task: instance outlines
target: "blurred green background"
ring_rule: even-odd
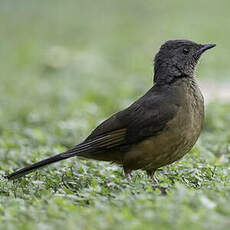
[[[196,73],[207,98],[206,115],[206,122],[203,133],[196,146],[182,161],[160,170],[157,175],[161,185],[167,188],[168,196],[163,196],[152,187],[153,183],[143,172],[134,172],[136,180],[131,184],[122,176],[122,170],[116,166],[97,162],[74,159],[56,164],[15,182],[0,181],[0,229],[154,229],[229,229],[230,205],[230,187],[229,146],[230,110],[228,89],[230,72],[229,14],[230,2],[226,0],[220,1],[181,1],[122,0],[110,1],[68,0],[64,1],[56,0],[22,0],[18,1],[0,0],[0,153],[0,175],[61,151],[82,141],[96,125],[108,116],[130,104],[152,86],[153,64],[153,56],[164,41],[172,39],[187,39],[202,43],[216,43],[217,47],[204,55]]]

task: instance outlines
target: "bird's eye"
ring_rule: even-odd
[[[184,54],[188,54],[189,53],[189,49],[188,48],[184,48],[183,51]]]

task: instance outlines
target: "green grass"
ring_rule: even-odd
[[[0,0],[0,72],[0,175],[60,152],[82,141],[96,125],[111,114],[125,107],[145,92],[152,84],[152,57],[164,40],[182,38],[204,43],[209,42],[217,42],[217,47],[204,55],[197,71],[199,77],[206,80],[228,81],[230,53],[229,36],[229,1],[214,2],[205,1],[140,1],[136,0],[98,1],[81,0],[51,1],[19,0],[21,1]],[[161,169],[156,174],[161,186],[167,189],[167,196],[153,186],[153,182],[141,171],[134,172],[134,180],[132,184],[124,178],[121,168],[106,163],[76,159],[67,160],[40,170],[21,180],[10,182],[0,179],[0,230],[36,229],[138,229],[189,229],[228,230],[230,223],[230,168],[229,164],[230,152],[229,144],[230,140],[230,104],[223,104],[218,101],[206,105],[206,123],[200,139],[193,149],[182,161]]]

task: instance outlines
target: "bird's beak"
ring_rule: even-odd
[[[206,44],[202,45],[202,46],[196,53],[197,58],[198,57],[204,52],[207,50],[212,48],[216,46],[216,44]]]

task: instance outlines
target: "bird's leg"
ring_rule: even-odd
[[[130,169],[125,169],[124,167],[124,172],[126,179],[130,182],[132,182],[132,178],[131,174],[132,170]]]
[[[154,191],[156,188],[159,189],[161,191],[161,195],[167,195],[166,188],[165,188],[161,186],[159,186],[159,182],[158,181],[154,175],[154,174],[156,170],[146,170],[147,175],[154,181],[155,185],[153,185]]]
[[[154,175],[154,174],[156,170],[146,170],[147,175],[153,180],[155,184],[159,184],[159,183],[155,176]]]

